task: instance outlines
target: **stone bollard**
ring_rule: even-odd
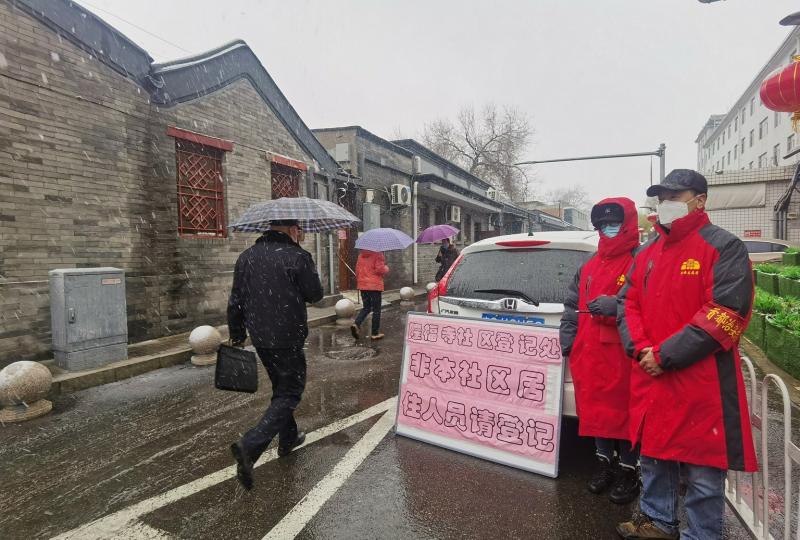
[[[335,312],[337,316],[336,324],[340,326],[349,326],[354,323],[352,319],[355,313],[355,305],[350,299],[340,299],[335,305]]]
[[[52,410],[52,402],[45,399],[52,384],[52,376],[48,368],[38,362],[28,361],[20,361],[11,364],[0,371],[0,419],[0,423],[12,423],[26,421],[46,414]]]
[[[401,300],[401,306],[414,306],[414,300],[415,292],[413,288],[409,287],[402,287],[399,292]]]
[[[223,340],[219,331],[214,327],[207,325],[196,327],[189,336],[189,343],[194,353],[191,359],[191,363],[196,366],[208,366],[216,363],[217,357],[217,352]]]
[[[430,282],[426,285],[426,289],[430,294],[430,291],[434,289],[437,285],[437,283],[435,282]]]

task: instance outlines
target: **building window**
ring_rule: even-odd
[[[759,140],[763,139],[767,134],[768,132],[768,118],[764,118],[759,124]]]
[[[719,162],[718,160],[715,164],[715,171],[718,170],[720,170],[719,163]]]
[[[762,168],[766,167],[767,163],[767,153],[764,153],[759,156],[758,161],[758,168]]]
[[[733,156],[735,160],[736,159],[738,158],[738,145],[734,146],[734,152]]]
[[[725,144],[725,140],[726,134],[724,129],[723,128],[722,135],[722,142],[723,146]]]
[[[729,123],[727,130],[728,139],[730,139],[731,135],[731,126]]]
[[[775,113],[774,111],[774,127],[776,127],[780,125],[780,113],[776,111]]]
[[[743,126],[746,118],[746,110],[744,106],[741,110],[741,122]]]
[[[779,160],[780,148],[780,144],[776,144],[773,148],[772,165],[776,167],[778,166]]]
[[[737,132],[738,130],[739,119],[738,116],[734,119],[734,131]]]
[[[178,212],[178,231],[181,236],[190,237],[212,237],[221,238],[226,237],[224,196],[223,161],[224,152],[232,150],[233,146],[230,142],[171,127],[166,134],[175,138]]]
[[[787,149],[787,153],[791,152],[794,147],[794,138],[795,138],[794,134],[792,134],[787,137],[787,144],[786,142]]]
[[[755,106],[755,97],[752,97],[750,103],[750,112],[751,118],[754,114]]]
[[[287,197],[299,197],[300,179],[303,171],[279,163],[271,162],[271,199],[277,199]]]
[[[729,150],[727,153],[727,161],[729,168],[731,165],[731,153]]]
[[[754,165],[754,162],[752,161],[749,162],[749,167],[747,168],[752,169],[753,169]]]
[[[430,227],[430,215],[429,206],[425,203],[420,203],[418,207],[418,224],[419,230],[417,233],[422,231]]]
[[[751,129],[749,135],[749,147],[751,147],[752,148],[754,144],[754,130]]]
[[[742,138],[741,141],[741,148],[740,153],[743,155],[745,151],[745,138]]]

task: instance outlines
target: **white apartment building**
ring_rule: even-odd
[[[726,114],[711,116],[696,138],[698,170],[707,175],[723,171],[783,166],[796,163],[797,157],[784,158],[800,145],[800,141],[792,129],[791,113],[780,113],[769,110],[761,102],[759,91],[761,84],[772,72],[789,64],[800,49],[800,27],[795,27],[775,53],[758,73],[742,95]]]
[[[792,130],[791,113],[777,113],[766,108],[761,101],[759,92],[762,82],[775,71],[788,65],[800,50],[800,27],[795,27],[726,114],[711,115],[696,138],[697,150],[697,169],[705,175],[709,184],[707,209],[712,222],[743,238],[781,238],[800,245],[800,197],[791,198],[791,180],[800,156],[800,135]],[[787,201],[785,205],[777,205],[779,200]]]

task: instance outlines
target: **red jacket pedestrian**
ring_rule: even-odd
[[[568,357],[575,388],[580,435],[625,440],[629,438],[628,413],[631,363],[622,346],[616,323],[616,295],[625,283],[625,276],[633,261],[633,254],[638,245],[638,216],[634,201],[626,198],[610,198],[597,203],[596,208],[615,204],[622,208],[624,220],[618,234],[612,238],[601,233],[597,253],[583,265],[576,275],[565,302],[565,320],[561,329],[561,341],[563,353]],[[608,306],[607,312],[595,314],[583,313],[570,317],[577,310],[588,312],[590,302],[603,296]],[[573,317],[577,324],[568,323]]]
[[[641,443],[641,454],[652,458],[741,471],[755,471],[757,467],[738,347],[740,336],[749,321],[754,290],[748,253],[743,243],[731,233],[711,224],[705,211],[698,209],[672,223],[669,231],[657,224],[658,236],[637,254],[627,283],[621,294],[620,332],[628,354],[635,359],[641,358],[650,347],[663,374],[654,377],[635,364],[631,378],[630,440]]]
[[[389,268],[385,263],[385,259],[383,253],[370,251],[366,250],[362,250],[359,255],[356,266],[357,288],[362,291],[384,291],[384,276],[389,272]]]

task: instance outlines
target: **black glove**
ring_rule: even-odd
[[[616,296],[606,295],[601,295],[596,298],[587,304],[588,309],[591,314],[597,316],[616,316],[617,312],[617,300]]]

